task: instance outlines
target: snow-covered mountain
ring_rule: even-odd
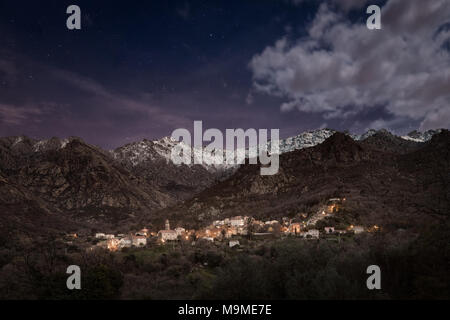
[[[315,146],[323,142],[337,132],[336,130],[326,128],[316,130],[306,131],[296,136],[290,137],[279,141],[279,153],[281,154],[292,151]],[[353,140],[361,141],[377,133],[377,130],[371,129],[362,135],[348,134]],[[270,150],[271,141],[268,144],[268,150]]]
[[[201,164],[175,165],[171,160],[171,151],[179,142],[167,137],[156,141],[143,140],[109,151],[88,144],[78,138],[37,140],[22,136],[0,138],[0,179],[19,187],[13,192],[17,195],[26,189],[30,198],[44,201],[50,211],[61,211],[74,212],[79,209],[88,214],[86,219],[96,219],[99,213],[114,217],[118,214],[117,219],[124,219],[137,212],[145,212],[162,208],[187,199],[231,176],[239,166],[233,165],[209,165],[205,161]],[[372,130],[361,135],[339,134],[329,128],[306,132],[280,141],[280,153],[285,153],[284,159],[295,159],[298,154],[289,151],[322,145],[316,149],[329,153],[338,150],[340,159],[352,159],[355,151],[357,159],[361,159],[359,152],[366,150],[375,153],[382,151],[381,155],[408,154],[420,148],[422,143],[411,139],[425,141],[440,130],[408,134],[407,138],[395,136],[385,130]],[[202,155],[211,162],[216,155],[226,155],[230,151],[216,150],[216,153]],[[192,148],[194,159],[200,159],[202,148]],[[24,198],[17,196],[18,209],[22,210],[26,204]],[[350,155],[341,151],[343,141],[349,147]],[[8,192],[3,194],[4,199],[10,197],[10,186]],[[357,144],[350,138],[363,141]]]
[[[236,167],[236,165],[224,163],[220,160],[226,158],[230,151],[226,150],[215,150],[212,152],[206,152],[205,148],[193,147],[188,146],[182,142],[179,142],[170,137],[165,137],[159,140],[151,141],[145,139],[139,142],[131,143],[117,149],[110,151],[111,155],[116,159],[122,162],[126,161],[135,166],[147,161],[165,160],[167,162],[171,162],[171,152],[172,148],[179,144],[184,144],[184,147],[191,148],[192,159],[190,166],[194,165],[196,161],[209,171],[224,171]],[[292,151],[315,146],[323,142],[338,131],[326,128],[322,129],[307,131],[295,136],[279,140],[279,154],[287,153]],[[404,136],[398,137],[405,140],[417,142],[426,142],[435,134],[443,131],[439,129],[437,130],[429,130],[425,132],[414,131]],[[386,133],[390,134],[390,132],[384,129],[378,130],[371,129],[360,135],[347,133],[351,138],[358,141],[362,141],[378,133]],[[237,150],[235,156],[235,160],[238,154],[248,156],[250,150]],[[267,149],[270,153],[271,147],[270,140],[267,145]],[[250,149],[253,150],[257,149],[257,146]],[[203,161],[199,160],[203,157]]]
[[[200,163],[201,166],[211,172],[224,171],[236,167],[236,165],[224,163],[221,158],[226,159],[230,152],[227,150],[215,150],[211,152],[207,152],[205,148],[195,147],[191,147],[170,137],[165,137],[161,139],[152,141],[145,139],[141,141],[131,143],[107,152],[115,159],[122,163],[126,163],[132,166],[137,166],[143,163],[159,161],[171,162],[171,153],[173,148],[178,144],[191,149],[191,164],[186,166],[191,167],[196,163]],[[279,154],[287,153],[292,151],[315,146],[323,142],[332,135],[336,133],[336,130],[326,128],[316,130],[306,131],[298,135],[279,140]],[[22,136],[16,137],[9,137],[12,148],[29,152],[41,152],[62,149],[71,141],[80,138],[72,137],[65,139],[53,138],[42,140],[37,140]],[[436,129],[423,132],[413,131],[404,136],[398,137],[404,140],[416,142],[425,142],[431,139],[434,134],[440,133],[443,129]],[[362,141],[375,134],[384,132],[389,133],[386,129],[377,130],[371,129],[360,135],[348,133],[354,140]],[[236,160],[237,155],[248,157],[249,150],[236,150],[234,157]],[[270,153],[271,147],[270,140],[267,145],[267,149]],[[256,150],[257,146],[250,149]]]
[[[202,151],[198,148],[191,148],[182,142],[178,142],[170,137],[165,137],[159,140],[152,141],[145,139],[141,141],[127,144],[114,150],[109,151],[110,156],[119,163],[136,176],[142,178],[147,181],[150,181],[166,194],[176,200],[181,200],[193,195],[210,186],[226,175],[230,174],[234,171],[229,170],[225,170],[225,165],[221,168],[216,166],[209,165],[205,163],[195,164],[194,159],[200,159]],[[181,146],[185,148],[190,148],[191,152],[191,164],[185,164],[177,165],[172,162],[171,157],[172,149],[177,146]],[[209,155],[205,154],[204,158]]]
[[[318,129],[320,130],[308,131],[304,132],[296,136],[290,137],[279,141],[279,152],[280,154],[317,145],[321,143],[334,134],[336,131],[332,129]],[[268,142],[268,150],[270,151],[271,146],[271,142]]]
[[[338,131],[331,129],[320,129],[318,130],[313,130],[304,132],[296,136],[290,137],[279,141],[279,148],[280,154],[317,145],[323,142]],[[400,138],[404,140],[423,143],[431,139],[436,134],[442,132],[443,129],[430,130],[423,132],[417,131],[413,131],[406,135],[402,136],[397,136],[385,129],[376,130],[371,129],[361,135],[355,134],[347,133],[351,138],[357,141],[363,141],[372,136],[377,134],[382,135],[389,135]],[[268,144],[268,150],[270,150],[270,141]]]
[[[184,148],[190,148],[191,152],[191,163],[186,165],[190,167],[199,164],[206,169],[210,171],[222,171],[234,167],[233,165],[225,164],[218,160],[220,154],[226,156],[226,152],[222,150],[216,150],[212,152],[207,152],[204,148],[192,147],[182,142],[177,141],[171,137],[165,137],[159,140],[152,141],[145,139],[139,142],[131,143],[119,148],[109,151],[113,158],[121,162],[129,162],[131,165],[136,166],[146,162],[152,162],[159,161],[172,162],[171,157],[172,149],[176,146],[180,146]]]
[[[81,139],[77,137],[72,137],[61,139],[57,137],[53,137],[49,139],[44,139],[38,140],[24,136],[15,136],[13,137],[1,138],[8,141],[10,146],[14,150],[25,152],[33,152],[37,153],[42,152],[53,150],[57,150],[65,148],[67,144],[74,140],[78,140],[81,141]]]
[[[354,140],[361,141],[366,139],[370,137],[371,136],[375,135],[378,131],[374,129],[369,129],[368,131],[363,134],[359,135],[355,135],[351,134],[350,135]]]
[[[418,142],[425,142],[429,140],[436,134],[442,132],[442,129],[437,129],[435,130],[428,130],[424,132],[422,132],[415,130],[411,132],[406,135],[401,137],[402,139]]]
[[[174,140],[169,137],[165,137],[160,140],[152,141],[145,139],[141,141],[128,144],[114,150],[110,150],[112,157],[117,160],[122,161],[130,162],[134,166],[142,163],[146,161],[151,161],[163,159],[170,161],[170,154],[171,150],[178,142]]]

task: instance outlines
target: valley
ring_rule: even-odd
[[[0,138],[0,241],[1,245],[0,296],[4,298],[53,299],[205,299],[322,299],[333,298],[392,299],[437,297],[448,297],[448,271],[445,267],[449,254],[450,132],[442,129],[422,140],[416,134],[410,139],[396,136],[384,130],[370,132],[362,138],[344,133],[319,130],[287,139],[280,143],[280,172],[275,176],[260,176],[258,165],[248,164],[226,169],[211,168],[202,165],[176,166],[166,158],[174,142],[167,139],[134,143],[112,151],[105,151],[75,138],[38,141],[24,137]],[[69,292],[64,288],[67,263],[81,266],[88,283],[82,292]],[[381,266],[386,285],[380,293],[366,291],[363,271],[372,263]],[[325,283],[334,283],[333,287],[324,287]]]

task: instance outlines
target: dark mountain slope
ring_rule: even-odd
[[[396,153],[408,153],[416,150],[420,148],[423,143],[407,140],[392,134],[386,130],[379,130],[373,135],[361,141],[361,144],[371,147],[378,150],[387,152]]]
[[[52,210],[71,214],[76,218],[98,220],[114,221],[126,218],[136,213],[149,211],[163,207],[168,204],[172,203],[170,198],[159,191],[150,183],[138,178],[113,160],[107,153],[76,138],[72,138],[68,141],[52,140],[37,152],[35,144],[34,151],[26,150],[22,153],[17,152],[14,147],[2,151],[4,161],[2,165],[3,170],[11,182],[26,189],[32,196],[45,202]]]
[[[184,200],[215,183],[221,176],[221,172],[209,170],[200,165],[175,165],[168,159],[167,154],[170,154],[170,149],[173,144],[169,139],[165,138],[158,141],[150,141],[145,139],[139,142],[131,143],[119,148],[115,149],[112,153],[115,159],[136,176],[141,177],[147,181],[151,181],[157,188],[175,200]]]
[[[38,141],[24,137],[0,138],[0,205],[5,223],[30,218],[30,225],[38,221],[33,219],[44,213],[82,223],[88,222],[92,225],[108,222],[112,227],[129,223],[157,222],[168,217],[187,225],[203,224],[219,218],[242,214],[262,218],[294,217],[300,213],[313,213],[318,204],[333,196],[347,197],[349,211],[360,223],[382,223],[396,227],[416,225],[431,220],[442,219],[449,210],[449,135],[447,130],[443,130],[426,143],[399,141],[396,137],[381,131],[362,141],[355,141],[346,134],[336,133],[319,145],[281,154],[279,173],[273,176],[261,176],[259,165],[242,165],[230,178],[217,182],[218,175],[201,166],[175,166],[166,160],[171,141],[142,142],[125,146],[111,153],[85,143],[77,138]],[[187,199],[199,191],[195,198],[176,204],[181,199]]]
[[[450,216],[450,131],[446,130],[442,130],[434,136],[426,143],[424,147],[407,155],[403,155],[398,157],[399,166],[403,174],[407,176],[410,181],[410,189],[414,189],[416,194],[416,202],[420,200],[424,207],[423,210],[438,217],[444,218]]]
[[[337,133],[318,146],[283,154],[280,158],[280,172],[272,176],[260,176],[258,165],[244,165],[230,178],[199,194],[196,198],[174,207],[161,211],[159,215],[188,224],[192,221],[196,224],[203,224],[216,219],[237,215],[249,215],[259,218],[279,218],[285,216],[292,217],[301,212],[306,212],[322,201],[334,196],[347,197],[347,209],[352,213],[357,221],[366,224],[379,224],[393,228],[417,226],[439,218],[430,209],[434,207],[434,199],[443,199],[439,208],[448,210],[449,204],[445,188],[422,189],[417,186],[422,181],[441,186],[449,181],[449,176],[441,173],[449,171],[449,159],[444,157],[449,147],[448,130],[438,135],[425,147],[412,153],[402,155],[398,153],[380,151],[380,148],[354,141],[346,135]],[[428,170],[421,170],[417,165],[418,158],[428,159]]]
[[[16,185],[10,181],[0,172],[0,231],[4,239],[16,236],[19,229],[21,234],[37,234],[54,233],[67,228],[69,223],[73,229],[77,229],[78,224],[71,221],[66,217],[60,214],[53,213],[46,203],[34,197],[25,189]]]

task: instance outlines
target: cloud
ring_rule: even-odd
[[[450,28],[446,27],[450,16],[450,2],[445,0],[419,1],[388,0],[382,9],[382,30],[368,30],[363,23],[351,23],[342,11],[333,10],[329,3],[325,3],[320,6],[313,21],[308,28],[308,36],[295,41],[283,38],[253,57],[249,65],[252,72],[254,89],[259,92],[284,98],[285,102],[279,107],[286,112],[296,109],[306,112],[323,114],[326,119],[342,119],[359,114],[371,108],[383,107],[390,116],[421,122],[424,129],[434,125],[448,127],[450,122],[450,55],[447,47],[450,40]]]
[[[164,126],[172,125],[185,126],[191,123],[187,118],[169,113],[165,112],[162,108],[156,106],[149,101],[146,101],[147,96],[143,94],[140,100],[138,96],[132,98],[109,90],[95,80],[80,75],[75,73],[59,69],[53,69],[51,73],[54,77],[71,85],[91,95],[90,99],[102,105],[103,112],[115,112],[133,114],[138,114],[141,118],[153,120]]]
[[[0,56],[0,131],[0,135],[9,135],[24,134],[38,137],[79,135],[90,142],[109,147],[116,147],[123,141],[123,137],[132,136],[158,138],[163,135],[168,135],[173,128],[188,127],[192,125],[192,121],[185,116],[165,109],[157,103],[153,97],[139,90],[135,90],[131,93],[122,93],[120,86],[111,88],[96,80],[78,73],[36,62],[22,55],[14,55],[14,61],[10,58]],[[8,85],[2,86],[1,81],[4,77]]]
[[[439,109],[435,112],[431,113],[423,120],[419,129],[423,131],[430,129],[439,128],[448,128],[449,126],[450,114],[450,109],[448,105],[444,108]]]
[[[39,122],[39,117],[45,115],[47,112],[46,108],[39,107],[35,106],[16,106],[10,105],[0,104],[0,123],[7,125],[21,125],[31,120],[35,122]]]

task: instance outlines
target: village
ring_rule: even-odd
[[[144,247],[151,243],[161,245],[179,242],[190,242],[193,246],[199,241],[224,242],[230,247],[240,246],[239,237],[253,240],[286,237],[295,237],[306,240],[313,240],[323,238],[340,240],[340,235],[351,234],[359,234],[368,231],[378,231],[378,226],[365,227],[357,225],[350,225],[344,229],[338,229],[332,226],[326,226],[320,229],[316,228],[317,222],[333,215],[337,215],[346,198],[333,198],[328,200],[326,205],[321,206],[317,212],[303,221],[294,221],[286,216],[279,220],[271,220],[265,221],[257,220],[249,216],[236,216],[215,221],[208,226],[198,229],[186,229],[182,226],[177,226],[172,229],[169,220],[165,220],[165,226],[163,230],[155,231],[144,228],[131,234],[119,234],[95,233],[95,239],[99,242],[87,249],[104,248],[112,252],[131,247]]]

